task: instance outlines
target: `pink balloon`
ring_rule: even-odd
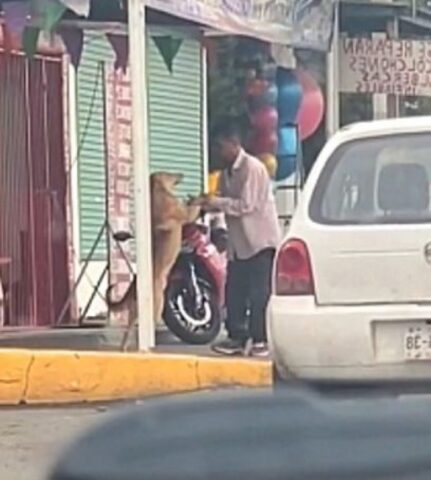
[[[271,131],[277,128],[278,124],[278,114],[277,110],[273,107],[269,106],[264,106],[252,114],[250,119],[252,125],[256,130],[261,131]]]
[[[257,131],[253,136],[250,143],[250,148],[251,152],[255,155],[268,154],[275,154],[277,150],[278,146],[278,139],[277,130],[269,131],[259,134]]]
[[[315,133],[323,119],[324,111],[324,98],[321,90],[318,84],[310,74],[302,70],[298,70],[295,72],[303,91],[302,101],[297,116],[297,122],[299,129],[300,138],[303,140],[308,138]]]

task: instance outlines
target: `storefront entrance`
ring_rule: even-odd
[[[0,277],[4,293],[4,323],[8,326],[48,326],[53,325],[68,295],[69,283],[67,270],[66,179],[63,142],[62,85],[62,67],[60,59],[39,57],[31,60],[22,55],[0,52]]]

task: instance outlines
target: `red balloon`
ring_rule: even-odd
[[[273,107],[269,106],[264,106],[252,114],[250,118],[251,124],[255,129],[261,132],[268,131],[272,131],[276,129],[278,125],[278,114],[277,110]]]
[[[308,138],[315,133],[323,119],[324,111],[324,98],[321,90],[318,84],[310,74],[302,70],[299,70],[295,72],[303,91],[302,101],[297,116],[297,122],[299,129],[300,138],[303,140]]]
[[[273,130],[262,133],[255,133],[251,139],[250,146],[251,152],[255,155],[267,154],[271,154],[275,155],[277,151],[278,145],[278,138],[277,131]]]

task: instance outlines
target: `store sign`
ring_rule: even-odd
[[[345,92],[389,94],[394,94],[404,96],[431,96],[431,41],[384,39],[346,38],[340,40],[340,91]]]
[[[331,38],[333,25],[334,0],[143,0],[147,6],[152,8],[233,34],[252,36],[269,42],[293,45],[299,47],[321,50],[328,50]]]

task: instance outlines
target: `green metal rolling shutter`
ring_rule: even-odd
[[[104,75],[106,62],[112,58],[112,50],[105,36],[100,33],[86,33],[84,50],[77,75],[78,144],[78,170],[80,225],[80,248],[81,260],[85,259],[93,247],[106,216],[106,198],[105,185],[106,175],[105,168],[106,150],[105,139],[104,98],[105,94]],[[106,259],[106,236],[103,236],[92,258],[97,259]]]
[[[183,196],[190,194],[197,194],[202,191],[203,183],[202,140],[202,100],[201,89],[202,81],[201,48],[198,41],[185,38],[174,61],[172,75],[168,70],[153,40],[149,40],[148,53],[149,95],[149,115],[150,155],[152,171],[162,170],[174,172],[180,172],[184,174],[184,182],[178,187],[178,193]]]
[[[203,190],[202,136],[202,104],[201,91],[202,79],[201,48],[199,42],[195,40],[185,39],[174,61],[173,72],[169,72],[154,42],[151,38],[148,43],[148,78],[150,165],[152,171],[161,171],[180,172],[184,174],[184,181],[178,189],[178,193],[182,196],[197,194]],[[106,151],[104,129],[104,70],[113,59],[112,50],[104,35],[97,33],[86,33],[85,46],[77,77],[77,95],[80,151],[78,163],[80,221],[80,243],[81,259],[84,259],[91,249],[105,218],[106,211],[105,168]],[[106,259],[106,240],[104,237],[92,259]]]

